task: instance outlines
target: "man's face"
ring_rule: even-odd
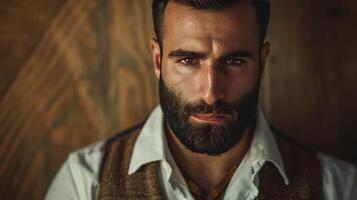
[[[162,50],[154,40],[152,44],[155,72],[160,81],[160,101],[168,126],[183,145],[194,152],[215,155],[224,153],[238,143],[245,130],[254,122],[258,99],[260,74],[268,51],[268,45],[264,46],[261,55],[259,45],[258,26],[255,9],[251,2],[242,0],[222,10],[199,10],[180,4],[169,2],[165,11],[162,32]]]

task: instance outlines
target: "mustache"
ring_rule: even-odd
[[[220,100],[215,103],[216,104],[210,105],[205,102],[206,101],[201,100],[196,103],[190,104],[185,104],[183,107],[183,114],[184,112],[186,116],[188,116],[196,114],[212,114],[223,115],[227,115],[231,116],[233,120],[238,118],[238,108],[235,106],[224,102]]]

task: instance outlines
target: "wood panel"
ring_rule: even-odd
[[[0,17],[1,21],[0,32],[0,61],[1,71],[0,98],[5,94],[7,89],[15,79],[17,74],[31,55],[33,50],[41,39],[43,34],[50,24],[55,15],[56,15],[63,5],[65,1],[51,1],[36,0],[32,1],[0,1]]]
[[[149,1],[102,1],[88,0],[66,1],[38,1],[25,4],[20,1],[10,1],[2,2],[2,10],[7,11],[7,18],[1,18],[1,22],[9,25],[2,31],[1,44],[5,49],[2,54],[4,58],[1,64],[1,79],[0,122],[1,126],[0,137],[0,193],[1,199],[42,199],[54,175],[69,152],[97,140],[105,138],[143,119],[156,103],[156,83],[151,65],[148,42],[152,35]],[[19,38],[15,35],[24,36]]]
[[[151,1],[135,0],[117,0],[99,1],[91,0],[63,1],[44,0],[22,1],[4,1],[0,2],[0,80],[0,199],[42,199],[53,177],[69,152],[88,144],[107,137],[145,118],[157,102],[157,82],[154,77],[148,45],[148,41],[152,37],[151,12]],[[356,3],[352,0],[340,2],[336,0],[294,1],[274,0],[272,22],[268,39],[272,42],[272,52],[263,82],[262,97],[262,105],[270,121],[296,138],[308,144],[314,148],[357,163],[357,153],[354,147],[357,137],[355,133],[357,129],[356,86],[357,62],[355,54],[357,46],[355,36],[357,32]]]
[[[347,160],[357,163],[357,150],[355,146],[357,142],[357,81],[357,59],[356,55],[357,49],[357,5],[356,1],[350,0],[339,1],[335,0],[309,0],[295,1],[273,0],[273,14],[269,37],[272,42],[272,50],[264,81],[263,94],[263,104],[270,121],[279,127],[288,132],[294,137],[302,141],[317,150],[323,151]]]

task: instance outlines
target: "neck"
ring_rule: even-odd
[[[182,144],[168,127],[166,133],[167,137],[168,145],[175,160],[182,173],[183,173],[191,179],[200,186],[200,188],[207,192],[212,190],[221,186],[221,181],[226,177],[227,172],[238,166],[241,162],[245,154],[249,148],[252,137],[253,132],[251,128],[248,128],[244,133],[238,144],[237,144],[232,148],[228,151],[221,155],[217,156],[196,153],[189,150]]]

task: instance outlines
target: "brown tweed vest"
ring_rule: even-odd
[[[138,171],[129,176],[128,169],[133,149],[134,143],[141,129],[142,125],[137,126],[109,140],[106,145],[106,150],[101,169],[100,184],[98,199],[103,200],[125,199],[136,200],[141,199],[154,200],[163,199],[161,191],[158,171],[159,169],[159,162],[153,162],[141,167]],[[267,162],[263,167],[259,173],[259,194],[257,199],[262,200],[322,200],[322,176],[321,165],[316,155],[312,152],[290,140],[277,135],[278,144],[289,180],[289,186],[285,185],[283,179],[277,169],[273,164]]]

